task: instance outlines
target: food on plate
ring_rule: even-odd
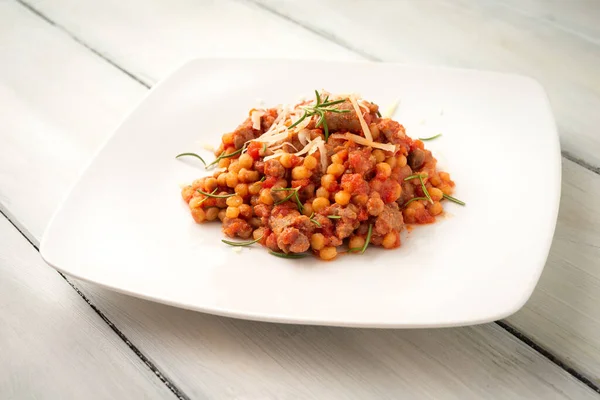
[[[369,245],[392,249],[401,246],[401,232],[407,224],[429,224],[442,214],[445,200],[464,205],[462,201],[451,196],[455,185],[447,172],[437,171],[435,158],[424,146],[423,141],[410,139],[401,124],[380,114],[378,105],[354,95],[337,95],[315,91],[315,98],[292,105],[282,105],[272,108],[250,110],[248,118],[232,132],[224,134],[213,161],[207,164],[202,157],[194,153],[182,153],[178,157],[190,156],[198,158],[208,169],[214,168],[213,175],[195,180],[191,185],[183,187],[181,194],[196,222],[221,221],[224,234],[244,241],[222,240],[231,246],[247,246],[257,243],[267,247],[273,255],[288,258],[300,258],[312,253],[324,260],[332,260],[340,253],[363,254]],[[436,139],[439,135],[424,140]]]

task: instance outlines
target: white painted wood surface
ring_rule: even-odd
[[[387,330],[338,328],[272,324],[223,318],[160,305],[83,284],[84,290],[91,295],[94,302],[101,305],[112,320],[116,320],[142,349],[152,354],[153,359],[160,357],[160,366],[186,394],[193,398],[302,399],[484,399],[521,399],[598,398],[597,394],[566,377],[565,373],[495,324],[464,328],[417,330]]]
[[[8,221],[4,216],[0,216],[0,399],[82,399],[86,398],[103,399],[124,398],[147,399],[174,398],[165,385],[142,362],[57,272],[48,268],[35,249]]]
[[[600,51],[597,45],[600,2],[583,0],[543,2],[528,0],[520,9],[518,1],[475,3],[435,1],[419,2],[354,2],[351,8],[335,0],[309,3],[286,1],[267,3],[268,7],[338,41],[342,41],[362,53],[368,53],[383,59],[417,63],[443,63],[460,66],[489,68],[531,74],[550,86],[550,91],[561,132],[564,147],[576,158],[587,157],[580,147],[593,155],[600,154],[597,103],[600,99]],[[160,75],[190,55],[247,54],[256,42],[265,43],[259,54],[353,59],[357,54],[317,38],[315,34],[258,7],[241,3],[236,10],[233,4],[227,3],[223,26],[234,27],[239,16],[249,20],[267,19],[269,28],[243,36],[232,34],[222,37],[223,46],[216,54],[210,44],[194,38],[209,37],[215,26],[208,21],[215,19],[220,12],[213,4],[206,9],[188,0],[153,3],[153,8],[143,7],[143,0],[135,0],[126,7],[116,0],[100,3],[91,1],[65,0],[58,2],[27,0],[34,7],[89,45],[147,82],[153,83]],[[597,333],[600,310],[592,304],[600,295],[597,255],[600,238],[597,230],[585,222],[597,220],[600,211],[593,201],[585,202],[585,193],[597,193],[600,188],[599,176],[566,161],[561,212],[554,242],[545,272],[528,306],[508,320],[574,368],[579,368],[592,379],[600,379],[600,337]],[[110,17],[113,34],[105,32],[105,19]],[[366,15],[360,29],[351,23],[362,15]],[[180,24],[187,16],[193,16],[195,24]],[[380,10],[378,14],[368,17],[371,7]],[[166,46],[164,41],[179,43],[177,48]],[[268,40],[269,35],[278,39],[271,45]],[[575,191],[580,185],[584,187],[582,194]],[[294,46],[280,46],[286,40]],[[567,102],[573,96],[577,98],[577,102]],[[167,40],[161,35],[168,30]],[[143,8],[141,17],[135,12]],[[583,300],[587,307],[579,308]],[[552,47],[545,42],[551,39]]]
[[[59,26],[53,26],[11,0],[0,5],[0,104],[11,106],[0,122],[0,206],[37,242],[50,215],[79,171],[121,118],[146,89],[64,33],[63,29],[145,82],[152,82],[190,55],[237,55],[323,57],[354,59],[355,55],[254,6],[243,3],[212,3],[206,8],[196,2],[180,0],[169,2],[100,2],[67,0],[31,3]],[[190,396],[216,398],[303,398],[343,393],[348,398],[412,396],[422,398],[589,398],[592,392],[495,325],[458,329],[414,331],[378,331],[286,326],[237,321],[188,312],[115,294],[88,284],[78,283],[102,311],[162,370]],[[557,238],[548,268],[532,301],[540,296],[536,307],[514,324],[530,328],[535,317],[549,332],[525,331],[528,335],[542,339],[557,352],[566,347],[561,357],[594,377],[600,357],[592,328],[598,316],[591,303],[598,292],[597,276],[585,279],[586,287],[579,285],[581,271],[593,271],[595,254],[587,248],[599,245],[598,231],[577,222],[598,220],[597,207],[583,207],[572,196],[564,197],[561,218]],[[599,177],[568,161],[564,170],[565,189],[578,188],[585,194],[599,192]],[[582,298],[591,298],[578,317],[564,322],[555,315],[556,309],[543,307],[549,296],[573,313]],[[572,253],[566,239],[576,237],[579,254]],[[260,28],[239,31],[248,22],[261,21]],[[199,38],[214,37],[219,37],[221,49]],[[556,291],[562,281],[571,282],[568,290]],[[563,334],[573,336],[570,346],[564,346]],[[250,55],[249,49],[258,43],[264,47]],[[548,269],[555,271],[547,281]]]

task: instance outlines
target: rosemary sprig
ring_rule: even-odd
[[[316,125],[317,128],[321,126],[323,127],[325,141],[327,142],[329,135],[329,131],[326,119],[325,118],[325,112],[342,113],[350,112],[350,110],[342,110],[331,107],[342,103],[347,99],[341,99],[328,101],[329,97],[328,95],[323,103],[322,100],[317,90],[315,90],[316,100],[316,104],[313,106],[306,106],[302,107],[304,111],[302,116],[293,124],[287,128],[291,129],[299,124],[308,117],[319,116]]]
[[[249,246],[260,241],[263,237],[264,236],[262,236],[257,239],[250,241],[237,242],[225,240],[223,238],[221,241],[226,244],[232,246]]]
[[[427,138],[417,138],[422,141],[426,141],[433,140],[443,135],[441,133]]]
[[[423,174],[415,174],[409,176],[404,179],[404,181],[408,181],[412,179],[418,178],[420,182],[423,191],[428,201],[433,205],[433,201],[430,195],[427,190],[423,180]]]
[[[235,193],[231,194],[223,195],[216,195],[212,193],[208,193],[203,191],[200,189],[196,189],[196,191],[208,197],[217,198],[228,198],[236,195]]]
[[[302,212],[304,208],[299,198],[298,192],[300,188],[301,187],[296,187],[298,188],[281,188],[271,189],[274,191],[292,191],[292,193],[291,193],[283,199],[275,203],[275,205],[277,205],[285,202],[289,200],[293,197],[297,205],[299,211]]]
[[[282,258],[296,259],[303,258],[307,256],[306,254],[298,253],[289,253],[289,254],[281,252],[269,251],[269,254]]]
[[[176,158],[184,157],[185,156],[189,156],[197,158],[203,163],[206,168],[206,163],[204,159],[199,155],[195,153],[182,153],[178,155],[177,154]]]
[[[227,158],[231,158],[243,152],[246,148],[247,143],[245,143],[243,147],[229,154],[225,154],[224,150],[216,159],[206,166],[207,169],[212,166],[216,164],[221,160]]]
[[[443,197],[446,198],[446,199],[463,206],[467,205],[466,204],[466,203],[460,200],[448,195],[444,194],[443,193]]]
[[[427,198],[425,197],[414,197],[406,202],[402,207],[405,208],[412,202],[414,201],[423,200],[427,200]]]
[[[362,248],[352,248],[348,249],[348,252],[359,252],[363,255],[368,246],[372,235],[372,232],[373,224],[370,224],[369,227],[366,239],[365,238],[365,243]]]
[[[311,222],[313,222],[316,226],[317,224],[317,227],[321,228],[322,226],[318,221],[313,218],[314,216],[314,211],[309,218]]]
[[[328,215],[327,217],[331,219],[341,219],[341,216],[337,215]]]
[[[199,202],[199,205],[203,203],[211,197],[206,196],[208,197],[206,197]],[[216,193],[218,189],[219,188],[215,188],[210,194],[210,195],[214,195],[214,193]]]
[[[266,175],[262,175],[264,176],[257,182],[264,182],[266,179]]]

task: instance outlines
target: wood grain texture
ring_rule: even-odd
[[[0,150],[1,154],[0,179],[0,203],[8,214],[29,237],[40,235],[52,214],[65,194],[65,190],[75,179],[94,153],[116,127],[123,115],[145,95],[146,89],[69,37],[16,2],[3,0],[0,4]],[[43,196],[44,202],[35,200]]]
[[[265,58],[274,57],[305,58],[355,59],[359,57],[296,26],[286,23],[279,18],[259,11],[253,6],[243,2],[182,0],[149,2],[142,0],[131,0],[124,4],[119,0],[107,0],[102,2],[70,0],[50,1],[31,1],[26,2],[94,49],[148,84],[154,83],[188,59],[200,56]]]
[[[538,79],[547,89],[559,126],[563,151],[596,167],[600,167],[600,136],[598,130],[600,115],[596,110],[600,107],[600,51],[598,41],[587,39],[597,37],[600,3],[583,0],[569,1],[555,1],[549,12],[543,13],[546,1],[527,1],[522,10],[519,2],[451,0],[412,1],[361,0],[353,2],[350,8],[344,0],[318,0],[298,1],[256,0],[276,12],[326,36],[333,41],[376,59],[421,64],[438,64],[525,74]],[[552,22],[553,15],[559,22]],[[578,30],[580,20],[582,28]]]
[[[220,398],[300,399],[329,398],[360,399],[374,398],[381,399],[415,398],[424,399],[493,399],[598,398],[595,394],[535,352],[494,324],[468,328],[417,330],[372,330],[273,324],[238,320],[197,313],[131,298],[84,283],[79,283],[97,304],[102,304],[110,318],[117,321],[142,349],[160,358],[160,365],[190,397]]]
[[[556,231],[547,263],[537,288],[524,309],[507,319],[509,323],[557,355],[568,364],[583,372],[600,384],[600,312],[598,308],[600,301],[600,211],[600,176],[584,169],[566,160],[563,165],[562,197]]]
[[[402,394],[422,398],[589,398],[592,392],[494,325],[456,329],[409,331],[387,331],[286,326],[239,321],[180,310],[123,296],[79,282],[90,297],[134,343],[190,396],[228,398],[326,398],[328,394],[349,398],[382,397],[397,398]],[[38,240],[54,206],[59,202],[79,169],[94,152],[109,131],[94,128],[101,116],[103,126],[115,126],[118,120],[144,91],[141,86],[106,64],[101,67],[90,66],[99,58],[90,53],[81,52],[77,43],[42,21],[32,22],[28,13],[11,14],[14,39],[21,43],[0,54],[8,60],[15,54],[22,54],[22,62],[37,60],[37,70],[32,66],[21,75],[15,66],[8,70],[14,75],[0,74],[0,97],[7,86],[16,94],[30,88],[24,100],[37,99],[29,109],[25,100],[19,113],[9,113],[11,131],[5,130],[0,122],[0,140],[14,143],[10,150],[0,149],[0,185],[1,206],[28,228],[34,241]],[[308,43],[305,56],[328,56],[335,48],[349,58],[356,57],[320,40],[313,36],[255,8],[233,3],[228,7],[244,7],[243,20],[230,19],[213,30],[223,35],[242,23],[266,18],[274,21],[259,35],[252,32],[252,42],[268,42],[271,37]],[[128,3],[64,2],[45,2],[45,6],[65,7],[78,15],[110,15],[120,34],[123,47],[130,50],[127,31],[143,36]],[[144,9],[148,19],[163,27],[175,26],[184,15],[195,15],[197,22],[177,31],[169,40],[177,42],[197,33],[203,17],[214,19],[220,12],[202,13],[193,3],[182,2],[156,3]],[[71,150],[55,151],[31,148],[34,135],[27,142],[14,139],[32,130],[27,121],[38,117],[40,126],[59,125],[59,129],[38,131],[46,143],[75,141],[84,144]],[[28,86],[26,76],[61,69],[69,70],[68,75],[56,72],[51,80],[39,80],[35,86]],[[34,196],[20,184],[5,185],[5,181],[48,185],[44,196]],[[52,58],[54,66],[48,67],[39,62],[44,54],[60,50],[61,57]],[[113,44],[101,46],[104,39],[100,34],[95,49],[104,55]],[[159,59],[161,47],[148,43],[146,50]],[[81,23],[81,34],[85,36],[87,27],[96,29],[92,18]],[[20,29],[42,32],[41,37],[16,34]],[[169,58],[169,52],[162,64],[164,69],[182,61]],[[238,43],[229,38],[223,51],[233,52]],[[198,47],[194,55],[211,56],[210,49]],[[77,58],[85,67],[68,69]],[[86,79],[102,82],[91,87],[83,85]],[[81,85],[85,95],[79,95],[72,81]],[[68,90],[63,100],[59,88],[65,84]],[[78,112],[87,113],[87,126],[79,117]],[[133,56],[129,62],[145,65]],[[227,15],[239,15],[240,11],[228,11]],[[70,157],[75,161],[68,163],[61,160]],[[577,177],[580,167],[572,165]],[[27,161],[15,160],[14,153]],[[122,97],[131,98],[126,106]],[[279,55],[273,46],[270,54]],[[35,47],[39,40],[44,46]]]
[[[77,399],[89,398],[92,392],[94,399],[131,398],[142,399],[168,399],[175,398],[161,382],[117,336],[56,271],[48,268],[34,248],[8,221],[4,216],[0,215],[0,355],[0,399],[32,399],[36,398]]]

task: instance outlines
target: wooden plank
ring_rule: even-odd
[[[497,398],[533,397],[570,398],[589,398],[592,392],[495,325],[458,329],[407,331],[384,331],[286,326],[239,321],[189,312],[130,298],[100,289],[92,285],[85,285],[85,291],[131,340],[191,396],[269,398],[298,397],[326,397],[337,389],[348,398],[369,397],[395,397],[404,393],[425,397],[469,398],[491,396]],[[0,158],[0,171],[11,171],[11,179],[36,185],[39,178],[27,169],[56,168],[55,172],[42,175],[47,185],[55,187],[43,196],[32,198],[30,194],[4,185],[5,176],[0,174],[0,193],[4,207],[21,221],[28,210],[43,203],[56,204],[70,183],[68,175],[81,166],[74,162],[70,165],[52,159],[68,157],[68,153],[49,153],[42,162],[28,155],[31,151],[29,143],[19,143],[10,149],[10,153],[23,153],[30,164],[16,162],[3,151]],[[49,102],[61,102],[53,82],[40,82],[28,96],[43,99],[37,105],[42,112],[47,107],[57,111],[40,117],[34,108],[30,113],[51,127],[57,120],[75,118]],[[58,88],[72,80],[102,78],[104,85],[116,90],[122,76],[118,74],[109,78],[105,72],[83,69],[72,69],[68,77],[56,75]],[[78,129],[60,129],[48,132],[49,137],[71,140],[80,135],[106,135],[76,124]],[[92,105],[102,105],[103,109],[119,109],[121,104],[101,87],[94,88]],[[52,53],[54,47],[62,44],[43,42],[44,46],[36,50],[35,45],[40,38],[25,36],[16,52],[22,47],[30,49],[29,58],[35,58],[39,52]],[[10,118],[12,129],[7,139],[20,135],[29,129],[25,122],[27,110]],[[50,214],[39,212],[29,224],[34,241],[38,240]],[[286,36],[286,23],[263,33],[265,42],[272,36]],[[26,80],[14,72],[9,81],[17,93]],[[82,112],[94,113],[88,98],[82,96],[78,104]],[[82,146],[78,158],[82,164],[95,151]],[[63,69],[71,65],[70,55],[64,50],[61,59]],[[161,14],[171,6],[165,5],[155,19],[169,18],[169,13]],[[45,37],[58,35],[54,28],[43,32]],[[1,85],[8,86],[6,75],[0,74]],[[117,124],[108,115],[105,124]],[[98,120],[90,115],[88,127]],[[302,32],[291,31],[298,41]],[[0,54],[11,60],[11,51]],[[101,141],[90,136],[85,142]],[[119,20],[117,8],[110,11]],[[14,24],[16,30],[29,24]],[[261,20],[261,15],[251,15],[253,19]],[[128,86],[123,85],[125,94],[129,93]]]
[[[261,12],[251,5],[233,1],[210,1],[182,0],[149,2],[142,0],[132,0],[124,4],[119,0],[107,0],[100,3],[91,1],[63,0],[57,2],[35,1],[24,1],[97,51],[148,84],[154,83],[188,59],[199,56],[220,57],[263,57],[354,59],[360,58],[335,44],[327,42],[297,26],[283,22],[279,18]]]
[[[187,311],[136,299],[81,283],[96,304],[102,304],[111,319],[118,321],[145,351],[152,351],[154,359],[160,358],[160,365],[186,393],[193,397],[221,398],[225,396],[251,398],[344,398],[349,399],[372,398],[430,398],[434,399],[501,398],[509,399],[522,398],[598,398],[593,393],[535,352],[494,324],[465,328],[428,330],[375,330],[285,325],[236,320]]]
[[[0,203],[12,218],[30,237],[32,232],[38,237],[65,194],[65,188],[72,183],[100,145],[107,139],[125,113],[145,95],[147,89],[93,54],[88,50],[17,3],[3,0],[0,4],[0,125],[0,151],[2,155]],[[36,201],[43,197],[45,201]]]
[[[545,7],[545,0],[529,1],[525,11],[517,12],[520,2],[513,2],[511,8],[499,2],[475,2],[464,0],[354,2],[350,8],[344,0],[310,0],[303,2],[284,2],[273,0],[255,0],[260,4],[315,31],[321,32],[330,39],[362,53],[381,60],[423,64],[438,64],[525,74],[538,79],[547,89],[560,129],[562,148],[570,157],[589,164],[600,170],[600,137],[597,133],[597,127],[600,123],[600,113],[595,111],[600,108],[600,53],[597,41],[591,41],[586,38],[595,35],[599,13],[598,6],[584,0],[561,2],[562,7],[554,6],[556,12],[569,7],[572,22],[583,20],[579,16],[587,14],[595,22],[595,29],[584,26],[581,34],[573,34],[574,28],[566,28],[529,15],[538,7]]]
[[[159,380],[57,272],[47,267],[35,249],[10,223],[4,216],[0,216],[0,304],[0,398],[7,399],[60,398],[89,398],[91,392],[96,399],[127,398],[162,399],[175,397]]]
[[[508,319],[509,323],[557,355],[568,364],[582,371],[595,380],[600,379],[600,313],[598,306],[600,299],[600,270],[597,265],[600,258],[600,204],[597,200],[600,196],[600,176],[584,169],[566,160],[563,164],[563,180],[560,210],[555,236],[547,263],[537,288],[525,308]]]

